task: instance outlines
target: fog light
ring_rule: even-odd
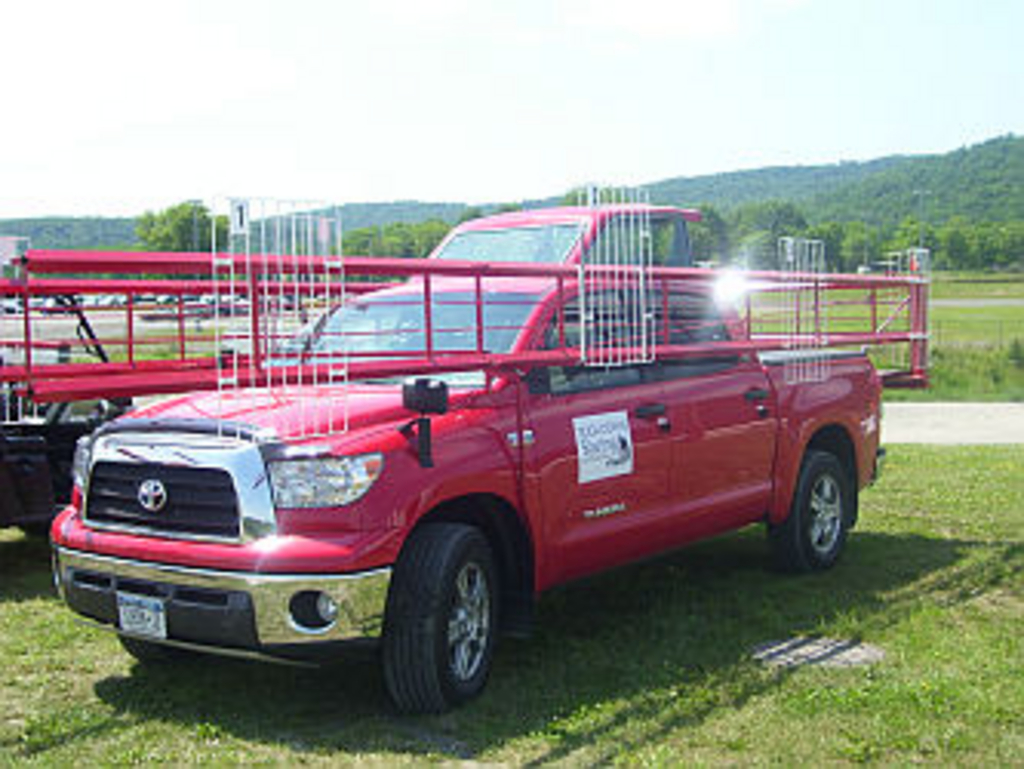
[[[338,605],[328,594],[320,592],[316,601],[316,611],[326,623],[333,623],[336,619],[338,615]]]
[[[324,592],[316,591],[301,591],[292,597],[289,604],[290,619],[293,627],[300,632],[309,633],[320,633],[325,632],[333,626],[339,613],[339,607],[333,598]]]

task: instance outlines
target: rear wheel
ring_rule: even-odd
[[[829,568],[837,561],[844,547],[849,529],[854,518],[856,501],[851,471],[831,453],[813,450],[809,450],[804,457],[789,516],[782,524],[769,526],[769,538],[777,565],[785,571],[805,572]]]
[[[497,631],[497,583],[492,554],[485,537],[475,528],[465,524],[427,524],[411,535],[396,566],[389,596],[383,642],[384,677],[389,693],[400,710],[411,713],[432,713],[443,712],[478,695],[485,685],[489,673]]]

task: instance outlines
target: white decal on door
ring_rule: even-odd
[[[573,423],[578,461],[578,482],[582,484],[613,477],[631,474],[634,468],[634,450],[628,416],[624,410],[602,414],[574,418]]]

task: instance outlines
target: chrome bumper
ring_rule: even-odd
[[[116,630],[115,593],[139,591],[168,598],[168,642],[181,641],[216,652],[218,647],[257,652],[266,651],[268,646],[305,644],[378,638],[381,632],[391,572],[389,567],[353,574],[331,575],[298,574],[294,575],[263,574],[199,569],[103,556],[57,547],[54,553],[54,576],[60,594],[75,611]],[[328,627],[313,629],[300,626],[292,615],[290,604],[295,595],[307,591],[327,593],[338,606],[337,618]],[[203,616],[213,616],[209,607],[193,604],[198,589],[205,596],[225,596],[224,609],[217,609],[216,622],[209,622],[211,633],[217,629],[221,637],[202,638]],[[191,638],[175,632],[175,611],[181,617],[180,626],[189,625]],[[237,632],[233,638],[231,628],[245,626],[254,630],[254,634]],[[173,613],[169,604],[180,599],[180,603]],[[87,604],[92,611],[82,611],[81,604]],[[240,601],[228,600],[232,596],[244,599]],[[83,590],[85,600],[76,597]]]

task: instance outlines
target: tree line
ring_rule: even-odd
[[[729,212],[722,212],[713,206],[700,207],[704,219],[690,227],[692,245],[696,261],[717,264],[742,264],[753,267],[772,265],[778,238],[785,236],[805,237],[823,241],[829,270],[851,272],[884,258],[887,253],[922,246],[931,250],[933,268],[947,270],[1024,269],[1024,220],[993,221],[974,221],[955,215],[937,226],[908,215],[895,225],[873,225],[858,221],[829,221],[810,223],[800,207],[788,201],[766,201],[746,205]]]
[[[225,216],[213,216],[205,205],[189,201],[171,206],[161,211],[148,211],[137,219],[136,232],[139,249],[147,251],[212,251],[212,233],[215,226],[217,243],[226,245],[228,237],[228,222]],[[343,233],[342,249],[344,254],[381,256],[407,258],[420,258],[429,254],[440,242],[453,226],[448,222],[438,218],[416,223],[396,222],[353,229]],[[483,213],[480,209],[465,208],[460,221],[479,216]]]
[[[921,245],[931,250],[934,268],[955,270],[1024,269],[1024,219],[994,222],[974,221],[957,215],[936,226],[908,216],[895,225],[873,225],[858,221],[830,221],[811,223],[798,205],[787,201],[762,201],[723,211],[712,205],[701,206],[703,221],[689,225],[695,261],[713,264],[738,264],[750,267],[773,267],[778,239],[785,236],[805,237],[824,241],[829,270],[851,272],[884,258],[887,253]],[[212,227],[217,226],[217,241],[225,244],[227,237],[227,222],[223,217],[213,218],[204,206],[184,202],[160,212],[147,212],[137,221],[137,236],[143,249],[158,251],[210,250]],[[397,222],[345,231],[342,250],[345,254],[411,258],[425,258],[441,241],[453,225],[439,218],[417,223]],[[460,222],[485,214],[481,209],[466,208]],[[505,205],[498,210],[514,210],[515,205]]]

